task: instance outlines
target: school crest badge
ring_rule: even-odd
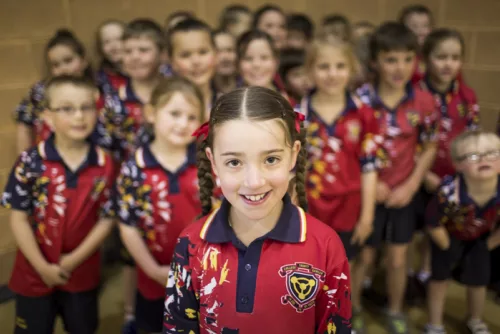
[[[279,275],[283,278],[285,278],[286,288],[288,294],[281,297],[281,301],[283,305],[289,304],[296,309],[297,313],[301,313],[315,305],[315,298],[320,288],[320,282],[325,282],[325,272],[319,269],[315,268],[311,265],[306,263],[296,263],[282,266],[279,271]]]
[[[105,188],[107,183],[107,179],[103,177],[99,177],[94,180],[93,186],[90,197],[91,197],[91,199],[95,201],[98,200],[98,199]]]
[[[420,120],[420,118],[419,113],[415,110],[409,110],[407,113],[407,119],[409,123],[412,127],[416,127],[418,124]]]

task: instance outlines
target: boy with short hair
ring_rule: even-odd
[[[326,38],[333,37],[343,41],[347,42],[351,41],[351,28],[350,21],[343,15],[337,14],[333,14],[335,15],[330,15],[325,17],[322,22],[321,31],[322,35]]]
[[[290,14],[287,19],[287,28],[288,32],[287,39],[287,48],[305,49],[307,48],[314,36],[314,24],[309,17],[303,14]]]
[[[467,286],[468,306],[468,317],[466,325],[470,333],[489,334],[488,326],[481,320],[486,294],[486,288],[490,281],[492,269],[490,253],[500,245],[500,184],[499,180],[500,162],[500,138],[493,133],[478,131],[467,131],[456,137],[451,146],[451,155],[458,174],[454,176],[448,176],[444,179],[428,209],[428,221],[432,243],[432,276],[429,285],[428,300],[429,322],[424,333],[433,334],[444,334],[443,316],[448,280],[452,277]]]
[[[76,333],[95,333],[98,326],[98,287],[100,280],[100,247],[113,227],[113,214],[107,202],[115,177],[115,167],[111,156],[88,140],[95,126],[97,119],[95,100],[96,89],[92,83],[83,78],[61,76],[49,80],[46,89],[47,108],[42,116],[54,132],[49,138],[21,154],[13,168],[2,198],[2,205],[11,209],[10,224],[19,248],[9,286],[16,294],[16,324],[15,333],[53,333],[55,317],[61,315],[67,332]]]
[[[352,277],[364,278],[367,269],[373,262],[375,250],[384,241],[388,244],[387,279],[387,289],[389,301],[388,320],[389,333],[408,333],[408,327],[402,312],[406,280],[406,255],[415,227],[415,210],[413,198],[420,186],[425,175],[431,166],[436,152],[437,128],[438,115],[434,100],[430,93],[412,87],[410,80],[418,46],[415,35],[401,23],[388,22],[378,28],[370,41],[371,60],[378,79],[374,87],[358,91],[365,103],[371,104],[375,111],[385,138],[383,145],[386,155],[383,168],[379,171],[379,180],[377,188],[377,206],[375,216],[373,234],[367,241],[358,262],[352,270],[357,272]],[[353,282],[353,296],[354,316],[359,313],[362,281]],[[415,159],[419,147],[418,159]]]
[[[103,94],[98,103],[100,107],[104,106],[103,118],[102,122],[108,130],[113,133],[115,150],[120,158],[125,160],[132,155],[136,148],[151,141],[151,136],[144,115],[144,105],[149,102],[152,92],[162,77],[160,73],[161,56],[165,46],[162,28],[152,20],[146,19],[138,19],[129,23],[126,27],[122,38],[124,45],[123,67],[128,76],[128,80],[118,88],[116,93]],[[124,298],[125,318],[124,333],[135,333],[134,312],[136,284],[136,276],[135,263],[124,247],[121,252],[124,265]]]
[[[194,83],[202,92],[204,97],[204,104],[206,107],[206,118],[207,120],[211,107],[215,104],[218,94],[213,83],[216,67],[216,48],[211,28],[205,22],[195,19],[186,19],[178,24],[169,31],[167,38],[167,48],[172,68],[174,73],[187,79]]]

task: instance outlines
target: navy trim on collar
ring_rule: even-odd
[[[466,205],[475,205],[477,208],[477,204],[474,201],[469,195],[467,190],[467,186],[465,182],[465,180],[462,174],[458,174],[459,182],[459,195],[458,193],[460,203]],[[496,195],[482,208],[481,209],[490,207],[492,205],[496,204],[500,204],[500,176],[498,176],[497,188]]]
[[[44,159],[50,161],[55,161],[64,163],[64,161],[57,150],[55,146],[55,141],[54,143],[55,135],[53,134],[43,143],[44,147],[43,146],[45,156]],[[90,145],[87,157],[81,167],[88,165],[99,165],[99,156],[97,150],[98,148],[90,141],[88,141],[89,145]]]
[[[150,144],[142,146],[142,156],[144,163],[145,167],[151,168],[158,167],[163,168],[154,155],[151,151]],[[187,155],[187,161],[176,171],[172,171],[176,174],[180,173],[188,167],[196,164],[196,145],[197,144],[193,143],[188,146]]]
[[[353,98],[351,94],[346,90],[345,94],[346,98],[346,104],[343,110],[340,114],[339,116],[344,116],[351,111],[355,111],[359,109]],[[310,115],[312,114],[316,117],[320,119],[326,125],[327,125],[317,113],[312,105],[312,98],[315,93],[318,90],[314,89],[307,95],[307,119],[310,120]],[[337,122],[335,120],[333,123]]]
[[[376,107],[382,107],[387,110],[393,112],[397,111],[401,105],[411,100],[413,100],[415,94],[414,93],[414,89],[410,80],[410,82],[406,84],[405,89],[405,94],[401,100],[396,106],[396,107],[391,109],[384,104],[379,95],[378,90],[378,86],[374,91],[373,102],[373,106]]]
[[[428,90],[433,94],[442,95],[446,95],[450,93],[454,93],[458,91],[459,84],[458,80],[454,80],[450,85],[447,90],[443,93],[436,90],[433,86],[428,75],[426,75],[423,80]]]
[[[131,79],[128,79],[126,83],[125,90],[125,101],[128,102],[133,102],[141,104],[141,105],[145,103],[141,101],[135,93],[132,86]]]
[[[297,243],[301,242],[301,216],[298,208],[293,205],[288,194],[283,199],[284,204],[282,212],[274,229],[260,239],[271,239],[282,242],[289,243]],[[229,210],[231,206],[229,202],[225,199],[224,199],[218,211],[213,218],[213,220],[208,228],[206,232],[205,239],[208,242],[217,244],[230,242],[236,238],[234,232],[230,226],[228,220]]]

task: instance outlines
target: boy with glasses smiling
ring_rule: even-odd
[[[1,203],[5,207],[11,209],[10,224],[19,249],[9,285],[16,294],[16,324],[15,333],[53,333],[56,315],[62,316],[66,331],[73,333],[95,333],[98,326],[98,292],[100,266],[99,249],[113,226],[113,214],[107,203],[110,190],[115,178],[114,160],[103,149],[93,144],[89,138],[95,127],[97,118],[95,99],[97,91],[92,83],[78,77],[60,76],[50,80],[46,87],[47,109],[42,114],[53,133],[48,139],[22,153],[12,169]]]
[[[448,279],[452,278],[467,286],[468,308],[468,317],[466,325],[471,333],[489,334],[490,332],[481,318],[486,296],[486,287],[490,282],[492,269],[491,252],[500,245],[500,184],[499,180],[500,162],[500,139],[496,134],[479,131],[469,131],[460,135],[452,142],[451,153],[458,174],[453,177],[446,177],[437,192],[437,196],[431,203],[427,211],[432,243],[432,276],[429,285],[428,298],[429,322],[424,333],[446,333],[442,321]]]

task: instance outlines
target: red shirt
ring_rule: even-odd
[[[427,223],[432,227],[444,226],[450,234],[460,240],[474,240],[489,234],[494,230],[499,227],[500,219],[500,178],[498,181],[496,194],[484,207],[479,207],[468,194],[466,183],[462,175],[459,174],[454,176],[446,176],[438,190],[436,196],[427,209]]]
[[[292,204],[289,197],[285,195],[282,213],[274,229],[266,235],[253,241],[248,247],[238,240],[228,222],[230,204],[224,200],[220,208],[187,228],[179,237],[166,290],[164,325],[163,333],[199,333],[203,334],[218,333],[260,334],[294,333],[306,334],[319,333],[351,333],[350,319],[351,313],[349,267],[341,240],[333,230]]]
[[[139,230],[151,254],[160,265],[170,265],[177,238],[184,228],[194,221],[201,212],[201,205],[199,201],[196,161],[196,154],[194,144],[190,151],[186,163],[173,173],[165,169],[160,165],[147,144],[138,149],[132,158],[123,164],[117,183],[118,204],[117,213],[122,223],[135,227]],[[138,289],[143,296],[148,299],[159,299],[165,296],[165,286],[159,284],[151,278],[139,267],[138,272]]]
[[[59,263],[61,256],[76,249],[101,218],[114,216],[112,210],[106,205],[111,187],[114,182],[115,170],[112,158],[97,146],[91,146],[86,161],[74,172],[69,171],[54,145],[52,136],[46,141],[40,142],[38,146],[22,153],[11,173],[1,202],[5,207],[26,212],[29,216],[38,245],[45,259],[50,263]],[[47,286],[22,253],[18,251],[9,286],[16,293],[26,296],[43,296],[51,293],[54,289]],[[97,251],[72,272],[71,277],[66,285],[57,287],[57,289],[72,292],[88,291],[97,288],[100,280],[100,257]]]
[[[412,76],[411,81],[413,84],[417,84],[419,82],[425,77],[426,71],[426,65],[424,61],[421,56],[417,55],[415,59],[415,63],[414,72]]]
[[[455,170],[451,159],[450,150],[451,143],[456,136],[467,130],[477,129],[479,125],[479,107],[476,96],[473,90],[465,85],[463,81],[455,80],[448,92],[444,94],[436,91],[431,85],[428,79],[423,79],[416,85],[422,89],[428,91],[433,95],[440,111],[438,149],[432,170],[435,173],[441,178],[447,175],[455,175]]]
[[[361,192],[361,173],[376,171],[377,161],[377,154],[381,155],[380,148],[383,138],[380,134],[378,121],[375,117],[375,113],[373,109],[361,103],[359,99],[347,93],[345,109],[332,124],[328,124],[317,114],[312,105],[313,93],[303,98],[300,111],[306,115],[309,169],[307,176],[307,189],[309,202],[320,202],[325,205],[314,205],[315,209],[321,207],[323,212],[309,212],[314,216],[320,218],[336,230],[342,230],[351,231],[355,222],[350,222],[343,220],[325,221],[324,217],[330,217],[332,208],[330,204],[336,197],[348,194]]]
[[[408,85],[406,89],[406,95],[395,109],[390,109],[384,104],[371,86],[368,90],[366,85],[357,92],[363,94],[362,100],[371,104],[379,121],[381,132],[384,136],[383,147],[385,154],[379,174],[379,179],[387,184],[391,189],[404,182],[412,173],[416,163],[417,149],[420,144],[432,143],[437,141],[439,116],[434,99],[430,93]]]

